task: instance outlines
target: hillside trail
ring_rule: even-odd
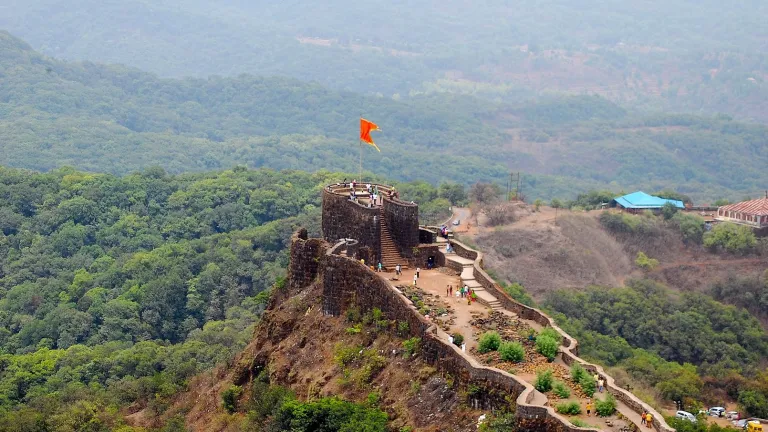
[[[470,269],[475,263],[471,260],[462,258],[453,253],[447,253],[445,248],[441,248],[447,259],[461,264],[464,269],[460,276],[449,279],[478,289],[478,293],[486,304],[493,307],[482,306],[478,303],[468,306],[463,300],[458,302],[454,313],[455,321],[449,331],[463,334],[467,343],[467,352],[478,345],[476,339],[480,336],[470,324],[471,317],[481,311],[485,314],[490,310],[496,310],[524,323],[538,331],[542,331],[542,326],[534,321],[521,318],[516,314],[502,307],[495,297],[477,285]],[[454,232],[473,237],[478,234],[492,230],[493,228],[481,225],[484,219],[480,218],[480,227],[474,221],[471,209],[467,208],[454,208],[450,223],[458,219],[461,224],[452,227]],[[541,227],[547,222],[554,223],[558,214],[563,211],[550,208],[541,208],[539,212],[534,212],[513,224],[517,226],[521,223],[525,225],[534,226],[538,223]],[[441,280],[436,284],[428,278],[423,283],[419,282],[420,288],[437,296],[444,296],[446,303],[455,301],[445,296],[445,274],[435,277]],[[623,402],[617,400],[617,411],[639,428],[641,424],[641,416]],[[535,391],[532,403],[536,405],[553,406],[547,394]],[[602,425],[596,427],[602,430],[619,430],[626,423],[611,415],[610,419],[612,426]],[[584,413],[580,415],[567,417],[593,423],[599,419],[595,416],[590,417]],[[536,379],[534,375],[517,375],[530,383]],[[582,399],[576,399],[582,408],[586,406],[588,400]],[[449,333],[439,329],[438,334],[447,338]],[[406,273],[412,277],[412,271]],[[557,361],[565,366],[561,359]],[[444,239],[437,240],[443,244]],[[601,417],[599,421],[606,421]]]

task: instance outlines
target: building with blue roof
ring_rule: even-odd
[[[683,201],[661,198],[647,194],[641,191],[636,192],[615,198],[611,203],[611,207],[619,207],[634,212],[645,210],[659,211],[665,204],[670,203],[679,209],[684,209],[685,207]]]

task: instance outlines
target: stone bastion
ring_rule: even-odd
[[[419,246],[419,229],[418,204],[403,201],[388,194],[394,191],[392,186],[380,184],[370,184],[379,190],[381,198],[369,207],[368,203],[371,199],[364,184],[357,184],[355,190],[358,200],[354,201],[350,199],[351,186],[342,184],[328,185],[323,189],[322,200],[322,237],[332,243],[342,239],[354,239],[358,241],[358,246],[369,248],[373,254],[371,262],[378,262],[382,257],[382,221],[387,225],[389,235],[403,258],[407,259],[413,256],[413,248]]]

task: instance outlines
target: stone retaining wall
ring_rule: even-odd
[[[639,415],[644,411],[650,412],[653,417],[654,429],[659,432],[674,432],[673,428],[669,426],[663,418],[657,411],[625,389],[620,388],[612,377],[605,373],[602,367],[588,363],[578,357],[578,341],[562,330],[548,315],[537,309],[521,304],[509,296],[482,268],[482,254],[457,241],[451,242],[460,256],[475,260],[473,272],[474,277],[486,290],[497,298],[505,308],[516,313],[522,318],[534,321],[542,325],[551,327],[558,331],[563,338],[562,345],[559,349],[559,355],[566,364],[570,366],[574,363],[580,363],[584,368],[592,373],[596,373],[605,379],[605,386],[607,391]],[[474,258],[470,258],[474,254]]]
[[[535,391],[530,384],[506,372],[481,365],[472,357],[447,341],[447,335],[439,331],[436,325],[424,318],[410,301],[378,274],[354,259],[337,254],[344,249],[344,242],[339,242],[332,247],[324,246],[325,254],[317,259],[317,267],[309,263],[291,263],[291,268],[304,269],[311,275],[316,267],[323,284],[323,309],[326,314],[340,316],[350,305],[367,312],[377,306],[390,319],[408,322],[410,335],[422,338],[421,351],[425,360],[443,372],[451,375],[465,384],[473,384],[482,390],[473,395],[468,395],[470,405],[480,409],[513,408],[518,419],[518,430],[525,432],[543,431],[566,432],[585,432],[589,429],[573,426],[550,407],[530,405]],[[297,233],[292,240],[291,261],[316,260],[316,251],[320,250],[307,240],[305,233]],[[290,281],[290,285],[297,288],[302,284],[310,284],[314,278],[304,277],[298,270],[289,274],[298,278]],[[510,408],[511,400],[515,401]]]

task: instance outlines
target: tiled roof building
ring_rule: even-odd
[[[768,228],[768,195],[764,198],[751,200],[724,206],[718,208],[717,220],[737,223],[751,226],[757,228]]]

